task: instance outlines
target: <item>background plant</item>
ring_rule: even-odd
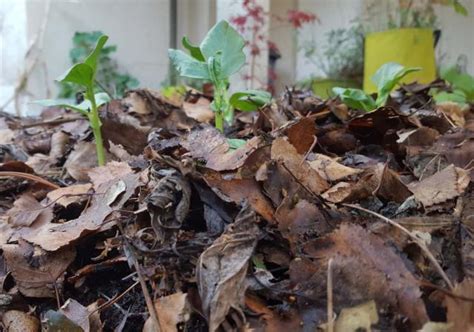
[[[463,72],[456,66],[445,68],[440,69],[440,77],[448,83],[450,87],[450,91],[441,91],[434,89],[430,92],[434,99],[436,103],[451,102],[457,103],[461,105],[465,105],[470,102],[474,102],[474,77],[468,74]]]
[[[113,58],[113,54],[117,51],[117,45],[110,45],[103,48],[100,53],[98,59],[99,68],[96,74],[96,79],[102,87],[100,89],[108,92],[116,98],[123,96],[126,91],[138,87],[139,81],[131,75],[120,71],[117,61]],[[97,43],[98,39],[104,34],[99,31],[91,32],[76,32],[72,38],[73,46],[69,53],[71,64],[80,63],[91,53]],[[73,83],[62,83],[58,97],[61,98],[74,98],[79,86]]]
[[[390,93],[403,78],[410,73],[421,70],[421,68],[417,68],[411,67],[407,68],[397,63],[390,62],[381,66],[373,76],[372,80],[377,87],[377,97],[375,101],[371,95],[366,94],[363,90],[358,89],[337,87],[333,88],[333,92],[349,107],[360,110],[371,111],[379,107],[386,105]]]
[[[85,89],[84,97],[84,101],[77,105],[70,104],[67,100],[62,99],[42,100],[35,102],[43,106],[58,106],[67,108],[76,111],[84,116],[88,118],[95,140],[98,165],[101,166],[106,162],[101,131],[101,123],[98,110],[100,106],[110,101],[109,95],[103,92],[95,93],[96,89],[96,77],[98,70],[98,65],[100,54],[109,36],[102,35],[98,39],[96,46],[89,55],[85,58],[83,62],[77,63],[67,70],[64,74],[57,78],[57,81],[61,83],[73,83],[81,89]]]
[[[307,60],[321,69],[326,77],[334,79],[338,79],[353,80],[358,82],[362,81],[364,66],[364,38],[365,32],[361,24],[356,24],[348,28],[333,29],[326,34],[326,43],[322,48],[320,53],[314,42],[307,42],[302,45],[303,54]]]
[[[240,33],[248,37],[245,41],[245,45],[249,50],[249,59],[248,61],[249,71],[242,76],[247,83],[247,88],[251,89],[255,88],[254,82],[257,82],[263,88],[268,89],[267,82],[260,81],[256,75],[257,59],[265,49],[273,48],[278,51],[278,45],[273,41],[269,40],[268,36],[264,28],[271,17],[267,11],[254,0],[242,0],[242,10],[243,14],[232,16],[230,21]],[[288,10],[286,17],[276,17],[278,21],[288,25],[297,31],[306,25],[314,23],[319,18],[314,14],[309,12],[296,10]],[[278,77],[275,72],[269,71],[268,75],[274,80]]]
[[[190,53],[188,54],[180,50],[172,49],[169,50],[169,56],[172,63],[178,71],[181,76],[211,81],[214,87],[214,99],[210,106],[215,113],[215,127],[223,133],[224,121],[231,122],[233,118],[233,113],[234,107],[238,108],[244,111],[252,111],[258,109],[262,104],[262,99],[265,103],[270,101],[271,96],[268,92],[254,90],[234,93],[230,98],[228,94],[229,77],[239,71],[244,64],[246,59],[243,50],[245,43],[243,38],[235,29],[231,27],[227,21],[223,20],[216,24],[207,34],[199,46],[195,46],[184,36],[182,40],[183,47]]]

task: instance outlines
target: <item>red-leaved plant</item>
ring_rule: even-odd
[[[248,60],[249,69],[248,73],[243,74],[243,78],[247,83],[247,88],[252,89],[255,81],[259,84],[260,88],[264,88],[272,92],[273,88],[269,82],[273,82],[278,77],[273,67],[269,65],[268,82],[261,82],[256,75],[256,71],[257,59],[260,55],[263,49],[262,47],[266,47],[269,51],[279,52],[277,44],[269,40],[263,29],[268,19],[271,19],[271,14],[265,11],[263,7],[258,4],[256,0],[242,0],[243,15],[231,16],[230,21],[240,33],[248,38],[244,43],[249,50],[249,62]],[[319,20],[315,14],[309,12],[296,10],[288,10],[286,17],[273,16],[278,20],[284,23],[289,24],[291,28],[297,31],[302,28],[307,24],[312,24]]]

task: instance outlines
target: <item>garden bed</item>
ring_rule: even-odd
[[[461,112],[457,105],[434,106],[428,93],[431,86],[444,87],[441,81],[429,85],[411,84],[396,90],[386,106],[371,112],[351,111],[337,99],[321,100],[306,91],[289,90],[259,112],[237,114],[233,125],[221,133],[211,125],[210,97],[190,90],[184,98],[170,101],[151,90],[136,90],[101,107],[102,133],[106,148],[107,165],[96,168],[95,147],[87,121],[61,108],[46,108],[39,118],[17,119],[5,114],[0,118],[2,156],[0,174],[2,221],[2,304],[4,325],[42,321],[48,327],[72,331],[79,326],[89,331],[136,331],[142,329],[152,331],[155,322],[165,331],[193,331],[247,329],[262,331],[314,331],[328,322],[328,311],[335,314],[336,332],[372,327],[381,330],[416,330],[431,322],[449,322],[453,332],[465,330],[474,323],[464,313],[472,310],[473,292],[473,201],[474,117],[472,110]],[[226,138],[246,139],[246,144],[235,149]],[[152,305],[158,310],[149,319]]]

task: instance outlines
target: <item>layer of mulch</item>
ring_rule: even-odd
[[[239,113],[223,135],[212,126],[211,96],[192,91],[182,98],[169,101],[150,89],[135,90],[103,107],[101,113],[108,165],[96,168],[95,146],[87,121],[64,109],[46,108],[39,118],[15,118],[3,113],[0,118],[0,287],[1,314],[4,331],[80,331],[156,331],[159,324],[161,331],[353,331],[380,330],[467,331],[474,328],[474,240],[474,110],[454,104],[433,105],[428,90],[445,83],[437,81],[432,85],[408,84],[393,93],[388,106],[366,113],[351,110],[337,100],[320,100],[309,92],[288,89],[280,98],[257,113]],[[228,138],[244,139],[247,143],[237,149],[229,145]]]

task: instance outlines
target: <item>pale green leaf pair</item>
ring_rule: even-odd
[[[245,56],[243,49],[245,42],[241,35],[224,20],[216,24],[208,33],[201,43],[199,47],[192,45],[185,36],[182,41],[183,45],[191,54],[187,54],[180,50],[171,49],[168,51],[170,59],[181,75],[187,77],[208,80],[213,80],[209,71],[209,60],[212,59],[219,62],[219,69],[215,74],[217,80],[222,80],[226,79],[239,70],[245,64]]]
[[[82,114],[87,116],[87,112],[88,113],[92,106],[90,100],[86,99],[81,103],[76,105],[70,103],[68,99],[47,99],[35,101],[35,103],[45,107],[54,107],[52,106],[62,107],[76,111]],[[105,93],[101,92],[94,95],[97,108],[110,101],[110,97]]]
[[[271,95],[269,92],[260,90],[249,90],[247,91],[237,92],[233,94],[229,100],[230,104],[235,108],[242,111],[255,111],[267,104],[271,103]]]
[[[407,68],[397,63],[391,62],[381,66],[373,76],[372,80],[377,87],[377,98],[375,101],[373,97],[367,94],[363,90],[357,89],[334,87],[333,91],[345,104],[352,108],[367,111],[371,111],[381,106],[385,106],[391,91],[399,84],[400,80],[410,73],[421,70],[419,67],[411,67]]]

